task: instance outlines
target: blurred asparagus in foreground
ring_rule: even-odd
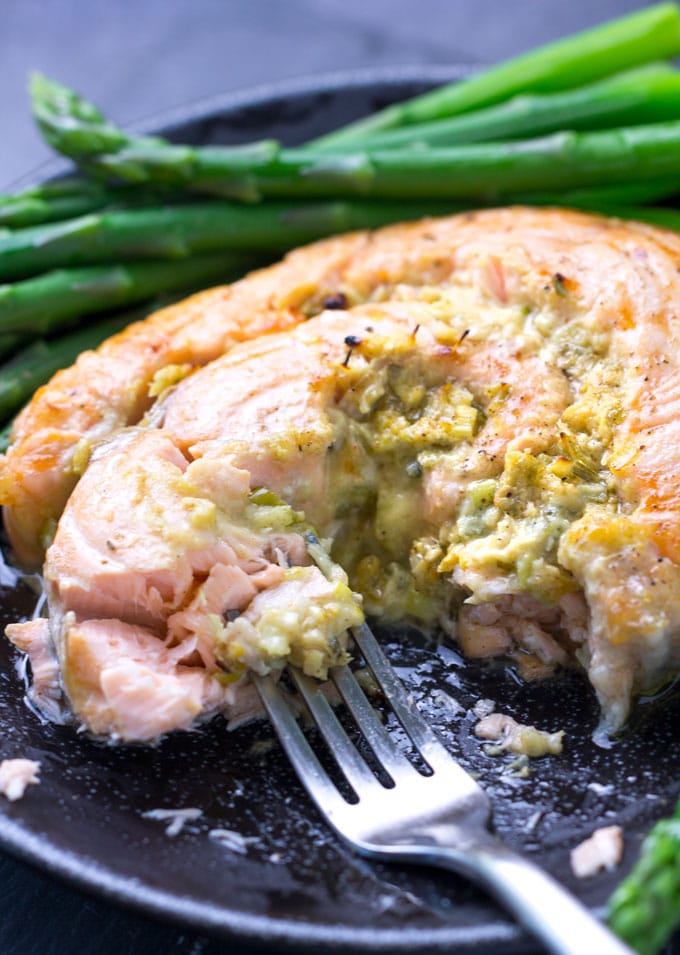
[[[271,202],[252,206],[219,201],[185,205],[106,211],[59,222],[12,231],[0,236],[0,280],[14,279],[59,267],[143,258],[185,259],[198,254],[220,251],[277,253],[331,234],[365,228],[376,228],[384,224],[457,210],[440,202],[425,203],[356,201],[296,202]]]
[[[107,204],[109,193],[104,185],[83,176],[71,176],[35,186],[15,194],[0,195],[0,226],[12,228],[24,227],[77,216],[99,209]]]

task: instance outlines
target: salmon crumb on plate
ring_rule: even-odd
[[[348,660],[346,631],[365,615],[446,633],[468,656],[505,656],[529,679],[572,664],[584,667],[597,695],[608,732],[622,727],[635,695],[659,688],[680,666],[680,317],[680,237],[657,228],[558,209],[511,208],[433,219],[318,242],[228,287],[206,291],[130,327],[52,378],[20,415],[0,468],[0,501],[16,563],[28,569],[43,565],[49,616],[8,626],[7,635],[32,661],[34,702],[50,716],[66,705],[77,722],[94,734],[144,742],[220,712],[237,722],[256,709],[248,673],[279,671],[288,661],[323,680],[329,667]],[[326,577],[308,556],[308,528],[327,542],[338,569]]]
[[[9,802],[14,802],[22,798],[30,785],[37,785],[40,781],[39,776],[41,765],[39,761],[18,757],[0,761],[0,792]]]

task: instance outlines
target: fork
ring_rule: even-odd
[[[634,955],[629,949],[547,873],[507,847],[490,832],[491,806],[487,794],[456,761],[415,707],[366,623],[352,630],[354,641],[385,697],[429,771],[423,775],[398,748],[347,665],[332,668],[330,677],[381,769],[377,776],[345,731],[319,684],[293,667],[288,667],[289,676],[301,695],[320,734],[355,796],[352,802],[342,794],[313,751],[276,681],[270,676],[254,676],[255,685],[281,743],[306,790],[334,831],[359,854],[383,860],[431,865],[455,871],[485,888],[555,955],[583,955],[594,951],[601,955]]]

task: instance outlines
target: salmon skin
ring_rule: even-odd
[[[132,327],[54,378],[19,416],[0,480],[6,527],[19,562],[34,565],[48,544],[44,567],[50,612],[48,619],[8,627],[8,635],[34,662],[36,698],[49,713],[65,696],[77,719],[93,733],[145,741],[219,711],[237,720],[252,704],[247,673],[278,670],[288,659],[323,679],[328,667],[345,659],[344,630],[367,614],[446,630],[469,655],[508,654],[527,678],[576,661],[586,669],[601,704],[604,729],[614,731],[625,722],[633,695],[655,689],[680,666],[680,465],[679,362],[680,237],[657,228],[556,209],[511,208],[407,224],[317,243],[228,288],[206,292]],[[327,581],[305,554],[304,527],[312,524],[346,573]]]

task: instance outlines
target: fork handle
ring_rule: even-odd
[[[620,940],[583,905],[547,873],[525,858],[513,852],[493,837],[482,838],[479,845],[470,846],[463,852],[447,847],[436,835],[437,845],[427,845],[425,854],[431,863],[465,875],[484,887],[529,931],[540,940],[553,955],[583,955],[587,952],[595,952],[599,955],[634,955],[631,949]]]

